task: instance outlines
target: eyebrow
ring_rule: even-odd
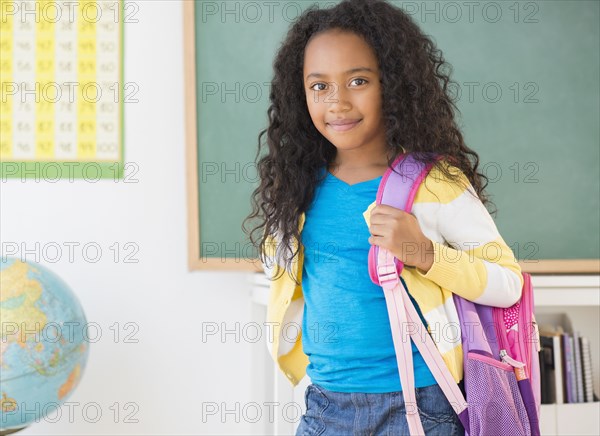
[[[344,74],[348,75],[349,74],[355,73],[361,71],[374,73],[375,72],[373,69],[365,67],[357,67],[346,71]],[[311,73],[306,76],[305,80],[308,80],[311,76],[316,77],[326,77],[326,75],[321,73],[315,72]]]

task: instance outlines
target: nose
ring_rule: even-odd
[[[326,103],[329,104],[329,110],[333,112],[343,111],[347,111],[351,108],[351,104],[348,98],[348,90],[344,87],[342,87],[334,83],[331,84],[333,91],[326,98]]]

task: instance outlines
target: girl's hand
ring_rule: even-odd
[[[370,232],[369,243],[389,250],[392,254],[406,265],[418,267],[424,272],[428,271],[433,263],[433,242],[423,234],[415,216],[400,209],[387,205],[379,204],[372,209],[370,217]]]

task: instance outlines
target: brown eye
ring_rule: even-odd
[[[368,83],[368,81],[364,79],[360,78],[355,78],[357,79],[353,79],[352,82],[359,81],[361,81],[365,83]],[[360,84],[359,85],[360,87]]]
[[[326,86],[327,85],[321,82],[318,83],[316,83],[310,87],[311,90],[320,91],[325,90],[323,89],[314,89],[314,87],[318,85],[322,85]]]

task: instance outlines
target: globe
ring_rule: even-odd
[[[36,263],[8,257],[3,257],[0,263],[0,322],[1,328],[0,361],[0,434],[9,434],[41,420],[67,400],[79,382],[84,371],[89,352],[89,342],[86,335],[86,319],[81,305],[73,292],[61,278],[46,267]]]

